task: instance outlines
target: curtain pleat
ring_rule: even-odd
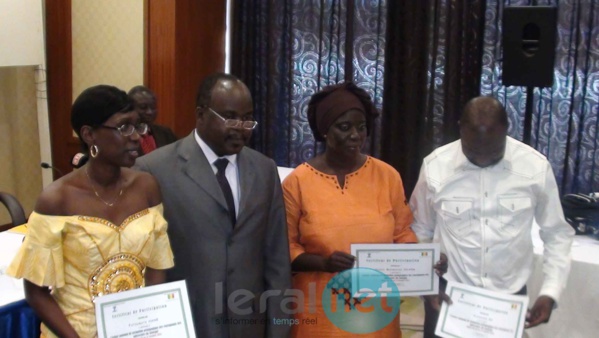
[[[388,4],[386,57],[385,64],[385,82],[381,158],[396,168],[401,173],[408,197],[416,183],[422,159],[437,147],[459,138],[458,122],[463,105],[471,98],[479,95],[479,89],[482,55],[481,35],[485,17],[485,1],[444,1],[427,0],[423,1],[395,1]]]

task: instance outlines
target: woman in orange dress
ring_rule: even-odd
[[[42,321],[41,337],[97,337],[94,300],[102,295],[165,282],[165,270],[175,265],[167,234],[167,224],[162,215],[162,200],[156,180],[149,174],[131,170],[138,153],[140,135],[146,134],[147,125],[139,122],[139,117],[126,93],[116,87],[100,85],[85,90],[74,102],[71,115],[71,125],[91,157],[85,166],[64,176],[45,188],[39,197],[27,224],[27,235],[17,255],[7,271],[10,275],[24,279],[25,294],[28,302]]]
[[[368,94],[351,82],[327,87],[312,97],[308,109],[309,123],[316,139],[326,143],[325,152],[297,167],[283,182],[292,266],[294,288],[303,291],[305,303],[302,310],[297,311],[292,332],[294,337],[351,337],[353,333],[338,327],[326,317],[321,296],[328,282],[339,272],[353,268],[354,258],[350,253],[350,244],[355,243],[416,243],[417,238],[410,228],[412,214],[407,204],[402,181],[398,172],[386,163],[361,153],[362,147],[378,113]],[[386,326],[369,334],[354,334],[358,337],[400,337],[399,315]],[[307,296],[315,290],[315,297]]]

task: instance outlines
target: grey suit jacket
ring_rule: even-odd
[[[168,281],[186,279],[197,337],[288,337],[289,327],[285,325],[275,325],[272,320],[289,318],[282,309],[283,294],[291,285],[290,263],[284,203],[276,166],[274,161],[255,151],[246,147],[238,154],[238,162],[240,185],[240,202],[237,222],[234,228],[230,224],[226,201],[210,165],[191,132],[189,136],[137,159],[136,168],[150,173],[155,176],[160,184],[170,240],[175,259],[175,267],[167,272]]]

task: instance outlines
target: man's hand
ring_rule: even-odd
[[[440,259],[434,266],[435,271],[438,276],[441,277],[447,272],[448,267],[448,263],[447,256],[443,253],[440,254]]]
[[[325,271],[330,272],[338,272],[353,268],[355,259],[355,257],[349,254],[343,253],[345,252],[335,251],[326,259],[325,264]]]
[[[525,328],[529,328],[534,327],[542,323],[548,322],[555,303],[553,299],[548,296],[539,296],[531,310],[530,308],[527,313],[526,320]]]

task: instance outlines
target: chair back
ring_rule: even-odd
[[[8,193],[4,192],[0,192],[0,201],[7,208],[9,213],[11,217],[11,224],[5,225],[0,225],[0,232],[5,231],[22,224],[26,223],[26,219],[24,211],[21,205],[16,198],[12,195]]]

